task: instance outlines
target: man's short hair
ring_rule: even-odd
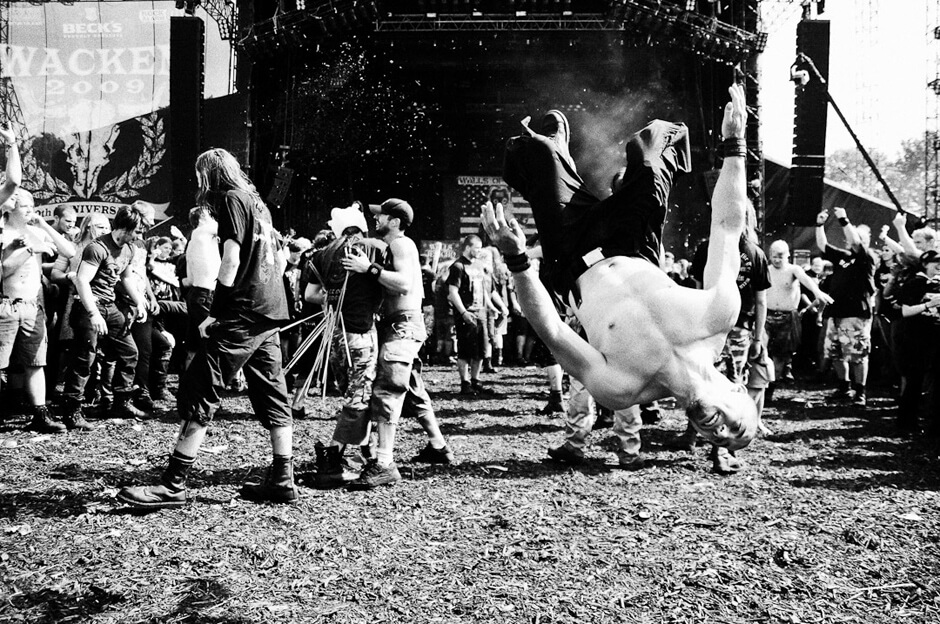
[[[112,229],[116,230],[135,231],[144,221],[144,215],[136,208],[132,206],[122,206],[117,213],[112,221]]]
[[[769,248],[769,251],[771,254],[775,252],[789,252],[789,246],[786,241],[782,240],[777,240],[772,242]]]
[[[478,235],[474,234],[469,235],[465,236],[461,243],[460,250],[462,252],[470,247],[476,243],[480,243],[482,246],[482,239]]]
[[[60,204],[53,210],[53,216],[56,218],[61,218],[69,212],[75,213],[76,212],[74,208],[70,206],[64,204]]]
[[[201,223],[202,219],[207,217],[214,218],[214,216],[210,208],[205,205],[192,207],[189,212],[189,221],[192,228],[194,229],[198,228],[199,224]]]

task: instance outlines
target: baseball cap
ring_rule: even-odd
[[[395,198],[389,198],[380,205],[370,204],[369,208],[373,215],[385,214],[391,217],[396,217],[400,219],[403,227],[412,225],[414,215],[412,207],[406,201]]]
[[[940,262],[940,252],[933,250],[929,250],[921,254],[920,259],[921,264],[924,265],[935,262]]]

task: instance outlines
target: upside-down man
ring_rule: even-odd
[[[657,267],[662,227],[674,174],[688,170],[689,158],[686,126],[656,120],[631,138],[626,147],[627,166],[614,194],[599,202],[585,191],[567,149],[568,122],[559,112],[548,113],[540,135],[533,133],[509,140],[504,178],[530,202],[554,279],[553,286],[567,296],[589,339],[585,341],[559,319],[544,286],[527,264],[523,232],[516,222],[507,223],[501,206],[484,205],[483,220],[487,232],[505,254],[525,315],[568,373],[581,380],[595,399],[610,408],[621,409],[675,395],[698,431],[712,443],[734,450],[746,446],[758,431],[757,408],[744,389],[725,378],[713,365],[742,303],[735,283],[740,262],[738,248],[747,206],[744,138],[746,111],[743,87],[733,84],[722,122],[724,162],[714,191],[710,237],[703,291],[680,287]]]

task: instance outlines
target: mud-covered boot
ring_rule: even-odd
[[[294,482],[292,458],[276,455],[263,481],[259,483],[249,482],[242,486],[240,493],[243,498],[252,502],[291,503],[296,503],[298,499],[298,493]]]
[[[66,427],[71,430],[88,431],[96,429],[96,427],[88,422],[85,418],[83,409],[80,404],[75,404],[67,411],[63,417],[63,422]]]
[[[317,441],[315,447],[317,471],[314,476],[314,486],[318,489],[329,489],[344,486],[358,477],[358,473],[351,470],[346,466],[342,456],[342,446],[327,446]]]
[[[40,405],[31,407],[32,418],[27,429],[41,433],[64,433],[67,429],[66,425],[56,420],[50,409],[44,405]]]
[[[148,413],[134,405],[132,394],[116,394],[114,403],[109,414],[111,418],[132,419],[142,419],[148,417]]]
[[[136,486],[123,488],[116,496],[119,501],[132,506],[145,509],[157,509],[179,507],[187,504],[187,495],[186,480],[188,472],[196,459],[185,457],[175,453],[169,457],[168,465],[161,478],[160,484],[153,486]]]

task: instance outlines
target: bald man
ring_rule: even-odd
[[[631,138],[626,147],[627,165],[614,194],[601,202],[590,200],[567,149],[568,125],[562,114],[555,111],[543,123],[544,136],[530,132],[511,141],[507,148],[505,180],[529,200],[538,226],[553,220],[565,225],[569,235],[581,237],[558,246],[555,232],[541,239],[547,255],[554,263],[555,287],[561,286],[589,338],[586,342],[557,317],[549,294],[525,259],[525,239],[518,222],[507,223],[501,206],[484,205],[482,223],[506,257],[524,314],[567,372],[581,381],[598,402],[615,409],[631,408],[663,397],[676,396],[695,428],[711,443],[733,450],[747,446],[758,430],[757,408],[743,387],[727,379],[713,364],[737,318],[741,302],[736,283],[740,262],[738,247],[747,207],[744,135],[747,110],[742,86],[733,84],[722,122],[724,161],[713,194],[711,227],[703,291],[680,287],[656,265],[668,196],[674,174],[688,169],[688,146],[685,125],[655,121]]]

